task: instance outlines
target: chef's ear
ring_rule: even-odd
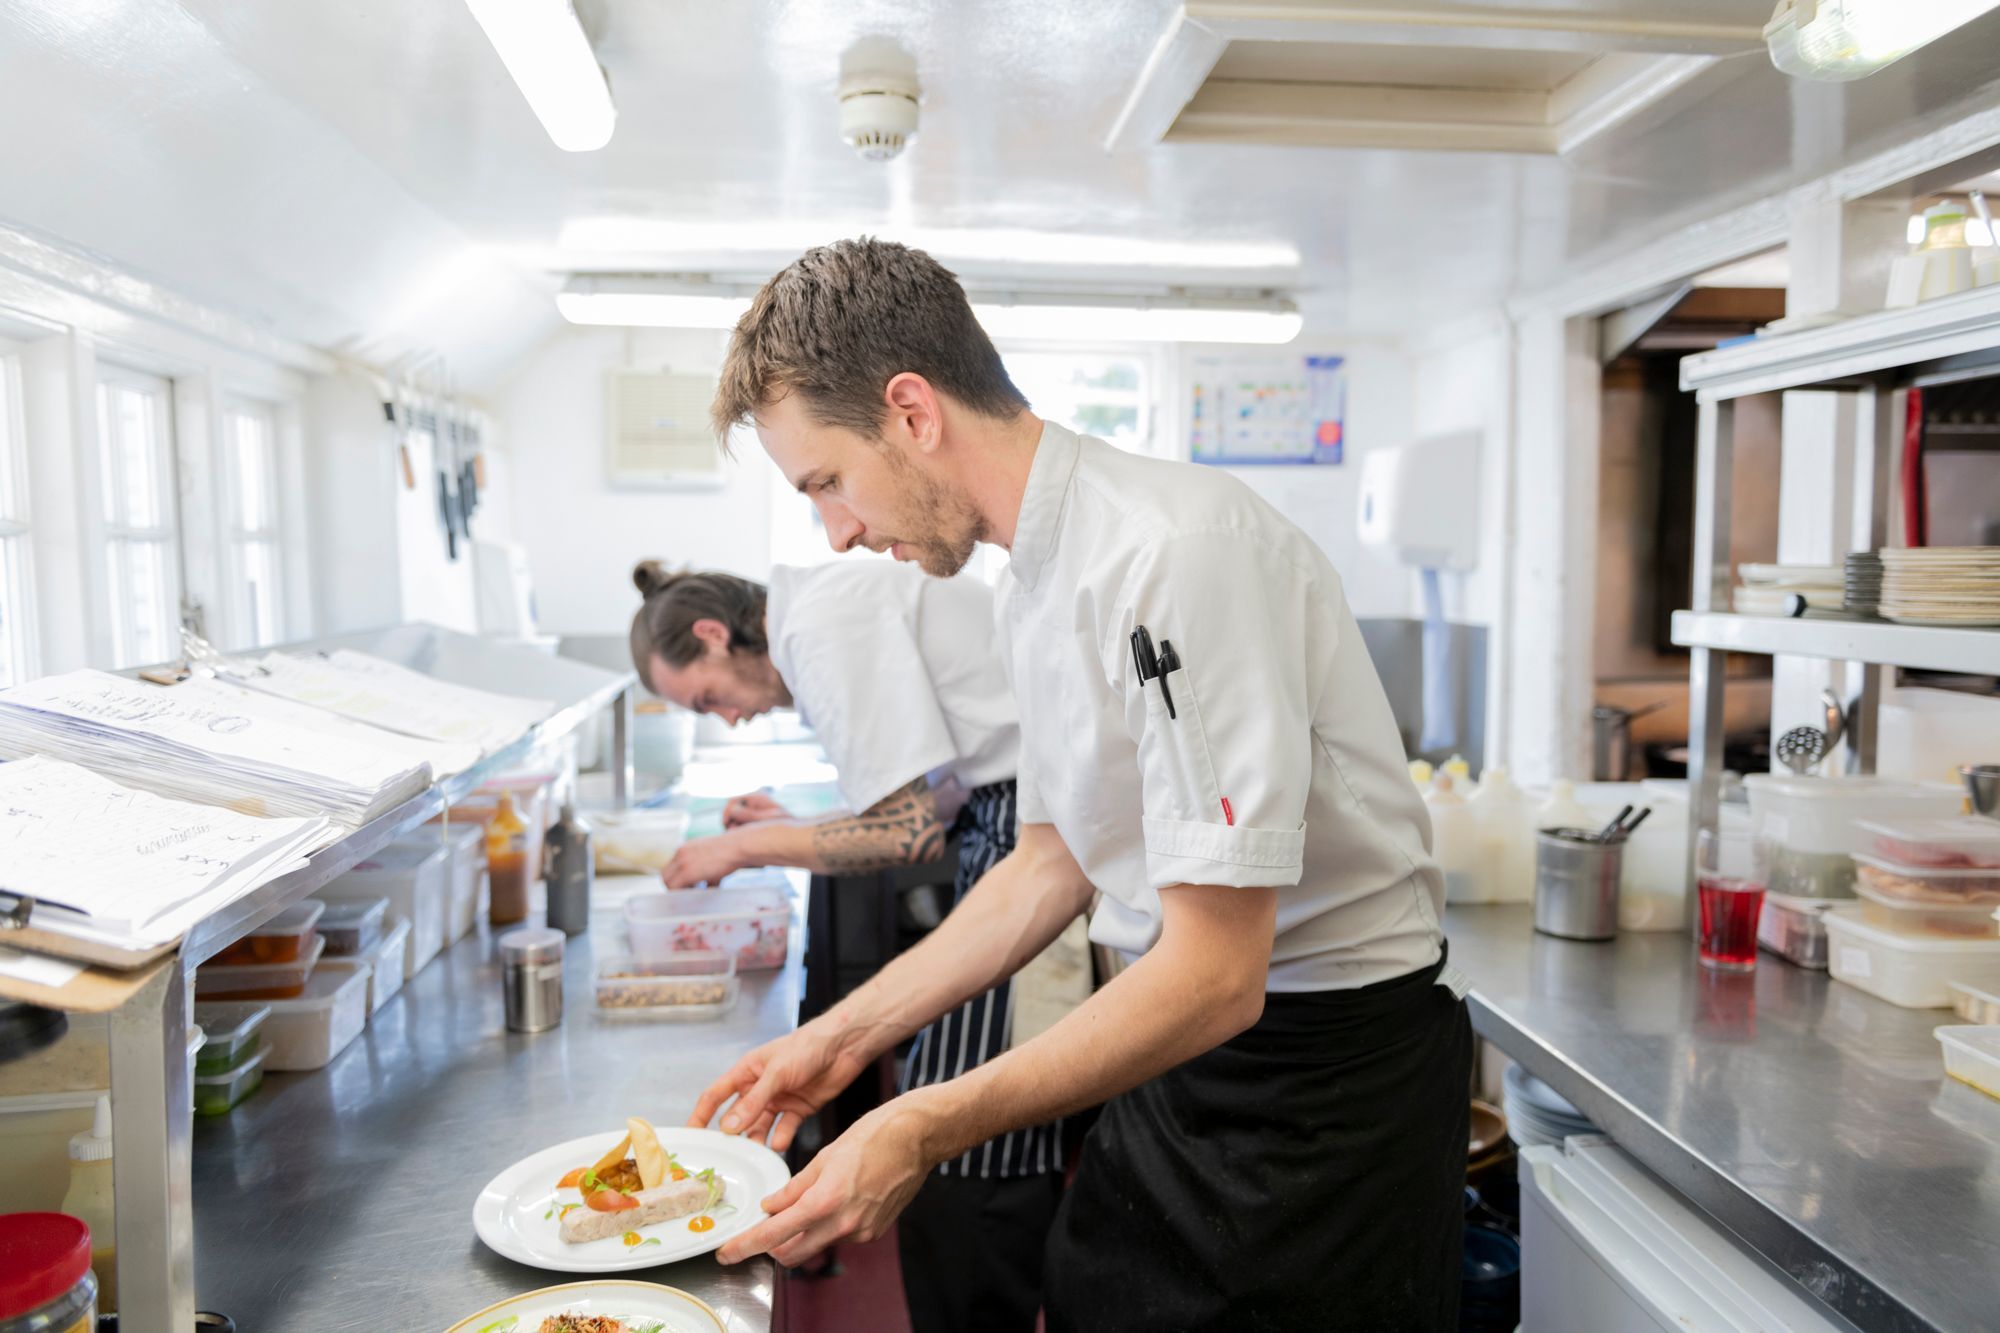
[[[729,629],[722,621],[712,618],[703,618],[695,621],[691,627],[692,632],[697,639],[706,645],[720,648],[726,651],[730,646],[732,639]]]
[[[941,440],[943,420],[936,390],[926,378],[914,372],[903,372],[893,377],[885,386],[884,395],[888,410],[885,432],[892,440],[920,452],[933,452]]]

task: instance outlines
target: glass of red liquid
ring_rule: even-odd
[[[1699,957],[1703,965],[1723,971],[1750,971],[1756,966],[1757,932],[1766,883],[1760,848],[1749,833],[1738,831],[1702,830],[1697,846],[1697,880],[1699,915]]]

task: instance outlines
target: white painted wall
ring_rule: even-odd
[[[716,568],[761,580],[770,567],[769,462],[753,444],[737,448],[720,487],[682,490],[616,490],[607,482],[605,460],[605,374],[616,367],[714,374],[720,366],[727,335],[716,331],[568,328],[557,333],[513,375],[491,401],[504,446],[514,535],[527,551],[542,631],[563,634],[623,632],[638,602],[629,571],[641,558]]]

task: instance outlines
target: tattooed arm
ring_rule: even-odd
[[[781,820],[737,827],[717,836],[685,844],[661,874],[668,888],[682,888],[713,881],[734,870],[766,866],[799,867],[826,874],[863,873],[936,860],[943,852],[946,837],[927,778],[920,776],[861,813],[814,822]]]

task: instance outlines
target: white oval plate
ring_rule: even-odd
[[[709,1306],[682,1290],[662,1285],[626,1280],[577,1282],[550,1287],[500,1301],[454,1324],[446,1333],[535,1333],[543,1320],[560,1313],[610,1316],[624,1320],[629,1327],[661,1326],[661,1333],[728,1333],[722,1320]]]
[[[707,1253],[764,1218],[759,1202],[788,1182],[791,1173],[781,1156],[759,1143],[711,1129],[661,1127],[658,1132],[662,1146],[692,1172],[713,1166],[725,1185],[724,1203],[735,1207],[718,1213],[714,1229],[691,1233],[687,1218],[672,1219],[640,1230],[642,1238],[661,1242],[628,1247],[620,1236],[579,1244],[564,1243],[552,1208],[559,1203],[579,1202],[578,1190],[558,1190],[555,1183],[574,1168],[590,1165],[616,1144],[622,1135],[615,1130],[572,1140],[532,1154],[502,1171],[480,1192],[473,1209],[474,1230],[483,1242],[505,1257],[540,1268],[568,1272],[619,1272],[647,1268]]]

